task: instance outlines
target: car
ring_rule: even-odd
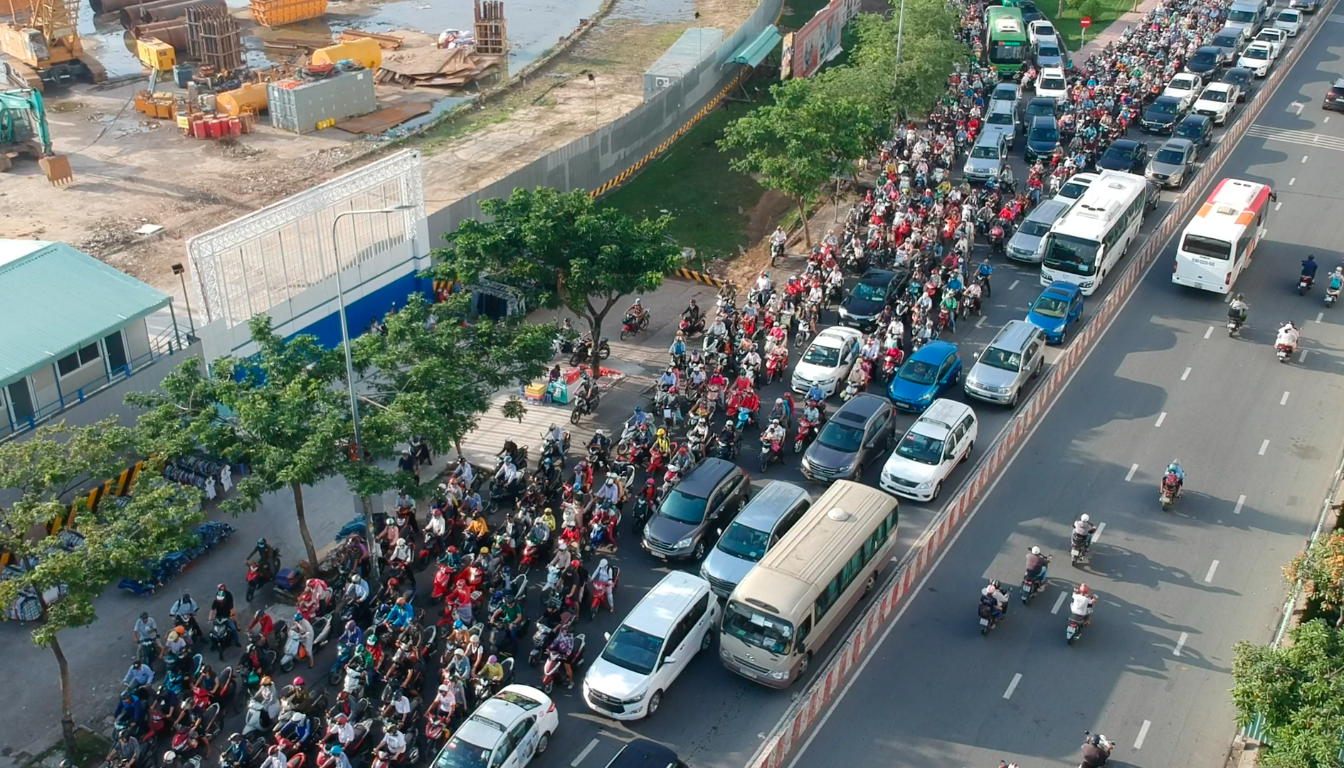
[[[1286,32],[1289,37],[1296,37],[1301,29],[1303,22],[1303,14],[1298,10],[1290,8],[1282,10],[1274,17],[1273,28]]]
[[[1248,36],[1253,36],[1265,19],[1262,12],[1264,0],[1235,0],[1226,9],[1226,27],[1240,28],[1246,30]]]
[[[1173,137],[1190,139],[1200,152],[1211,144],[1212,132],[1212,119],[1202,115],[1187,115],[1178,124],[1174,132]]]
[[[1046,158],[1060,146],[1058,124],[1054,117],[1046,116],[1040,116],[1033,118],[1026,135],[1025,161],[1029,163]]]
[[[1335,110],[1344,111],[1344,78],[1340,78],[1335,81],[1331,87],[1327,90],[1322,103],[1322,108],[1328,110]]]
[[[1021,12],[1025,23],[1029,24],[1033,22],[1044,18],[1044,14],[1039,9],[1037,5],[1031,0],[1018,0],[1016,6]]]
[[[1122,138],[1112,142],[1100,158],[1096,160],[1095,165],[1097,169],[1119,171],[1141,174],[1148,161],[1148,149],[1145,142]]]
[[[1319,8],[1320,0],[1289,0],[1288,5],[1289,8],[1300,10],[1306,13],[1314,13]]]
[[[962,373],[962,362],[956,346],[945,341],[931,341],[911,354],[894,375],[889,386],[889,395],[898,410],[920,413],[927,408],[931,402],[955,387],[960,381]]]
[[[874,329],[884,306],[890,301],[894,302],[904,288],[908,278],[908,271],[903,269],[898,271],[869,268],[858,280],[839,307],[838,314],[842,325],[853,327],[866,332]]]
[[[989,101],[1007,101],[1012,103],[1015,109],[1020,97],[1020,89],[1016,84],[1009,82],[1002,82],[995,85],[990,94]]]
[[[948,477],[954,469],[970,457],[978,432],[978,421],[971,407],[949,399],[938,399],[933,402],[905,433],[883,467],[879,482],[881,489],[898,496],[928,502],[936,501]]]
[[[1057,67],[1067,70],[1072,68],[1072,62],[1068,50],[1056,39],[1050,39],[1038,43],[1035,50],[1036,65],[1041,68],[1048,67]]]
[[[644,526],[640,545],[652,555],[662,560],[681,559],[702,560],[716,532],[728,524],[747,501],[750,494],[750,480],[745,471],[732,462],[717,458],[706,458],[689,471],[667,494]]]
[[[1188,111],[1191,105],[1197,97],[1203,86],[1203,82],[1199,75],[1187,72],[1175,75],[1168,83],[1161,95],[1174,97],[1180,100],[1182,110]]]
[[[1218,126],[1226,123],[1239,99],[1240,87],[1233,83],[1221,82],[1207,84],[1194,104],[1191,111],[1195,114],[1210,117]]]
[[[1042,97],[1053,97],[1059,100],[1066,99],[1068,92],[1067,77],[1063,69],[1058,67],[1046,67],[1041,70],[1035,84],[1036,95]]]
[[[1243,28],[1224,27],[1208,41],[1208,44],[1219,48],[1225,57],[1224,65],[1233,63],[1247,41],[1249,36]]]
[[[1274,51],[1276,58],[1282,51],[1283,47],[1287,44],[1287,40],[1289,36],[1285,30],[1277,28],[1263,28],[1256,36],[1254,40],[1270,43]]]
[[[1192,177],[1195,171],[1194,164],[1198,155],[1198,146],[1191,139],[1173,137],[1165,142],[1152,157],[1144,173],[1148,179],[1165,187],[1181,187]]]
[[[1160,134],[1169,134],[1173,132],[1176,124],[1185,115],[1186,111],[1180,99],[1174,96],[1162,95],[1156,98],[1143,113],[1139,121],[1139,128],[1145,132]]]
[[[1025,320],[1009,320],[977,357],[965,379],[964,389],[966,396],[1011,407],[1016,405],[1029,380],[1038,376],[1043,370],[1046,341],[1044,332]]]
[[[1076,173],[1061,186],[1060,190],[1052,199],[1062,200],[1071,204],[1080,198],[1085,190],[1098,178],[1098,174],[1088,173]]]
[[[836,394],[839,383],[847,378],[857,357],[863,334],[855,329],[837,326],[822,330],[808,347],[795,367],[790,383],[791,390],[805,395],[814,384],[818,384],[826,397]]]
[[[657,713],[668,689],[686,668],[697,653],[707,650],[713,643],[717,623],[722,610],[707,581],[693,574],[672,570],[645,594],[614,631],[605,635],[607,643],[584,675],[582,694],[587,707],[600,715],[620,721],[640,719]]]
[[[1275,60],[1273,48],[1267,43],[1261,41],[1250,43],[1242,53],[1237,62],[1237,66],[1249,69],[1254,73],[1256,77],[1262,78],[1266,77]]]
[[[1025,106],[1023,120],[1024,124],[1029,125],[1035,117],[1042,116],[1054,118],[1058,113],[1058,100],[1052,97],[1036,96],[1029,100]]]
[[[1239,87],[1238,102],[1245,102],[1254,80],[1254,74],[1251,70],[1241,67],[1232,67],[1225,71],[1220,81],[1235,84]]]
[[[502,768],[523,768],[536,756],[545,752],[559,724],[558,714],[554,702],[540,690],[525,685],[511,684],[480,704],[459,726],[431,764],[437,768],[481,768],[488,766]]]
[[[1058,34],[1050,21],[1045,19],[1041,19],[1032,21],[1027,24],[1027,33],[1030,44],[1034,46],[1041,44],[1042,41],[1058,41]]]
[[[811,506],[812,498],[803,488],[790,483],[774,481],[761,488],[720,535],[714,548],[708,555],[700,567],[700,576],[706,580],[715,594],[725,599],[772,546],[780,540]]]
[[[1061,343],[1066,340],[1070,326],[1081,321],[1084,302],[1084,298],[1080,288],[1077,284],[1057,280],[1052,282],[1030,306],[1026,318],[1027,322],[1041,329],[1045,336],[1047,343]]]
[[[644,738],[638,738],[628,741],[604,768],[689,768],[672,749],[658,743]]]
[[[971,148],[963,168],[963,174],[967,182],[984,183],[997,178],[1008,163],[1008,137],[1002,133],[986,131],[979,136]]]
[[[1007,140],[1007,148],[1011,152],[1015,145],[1017,136],[1017,119],[1010,102],[1000,101],[991,103],[986,115],[982,135],[986,135],[992,133],[1001,135]]]
[[[809,480],[826,483],[838,480],[858,480],[867,466],[894,445],[896,414],[891,403],[877,394],[858,393],[828,418],[815,439],[804,454],[801,463],[801,473]]]
[[[1185,71],[1191,73],[1202,76],[1212,76],[1220,67],[1230,63],[1231,58],[1225,54],[1221,48],[1209,44],[1198,48],[1193,55],[1188,58],[1185,64]]]
[[[1072,204],[1068,201],[1057,199],[1044,200],[1033,208],[1013,234],[1006,246],[1005,255],[1012,260],[1038,264],[1042,259],[1040,247],[1045,234],[1049,231],[1051,226]]]

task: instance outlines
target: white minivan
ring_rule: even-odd
[[[666,691],[696,654],[711,645],[721,612],[721,608],[707,581],[695,575],[673,570],[640,600],[615,631],[606,635],[607,644],[589,668],[582,685],[583,698],[590,709],[604,716],[618,720],[635,720],[654,714],[660,706]]]

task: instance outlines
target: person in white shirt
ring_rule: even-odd
[[[377,749],[386,753],[392,762],[399,762],[403,759],[407,746],[406,738],[400,731],[395,724],[390,724],[387,729]]]
[[[456,469],[454,471],[453,475],[458,478],[465,487],[470,487],[474,479],[474,469],[470,463],[463,457],[459,457]]]
[[[338,744],[344,747],[348,746],[354,737],[354,728],[345,714],[340,715],[328,725],[326,742],[334,741]]]
[[[438,507],[434,507],[431,511],[430,518],[426,524],[425,531],[426,536],[434,538],[445,536],[446,531],[446,524],[442,512]]]
[[[1070,608],[1072,614],[1077,617],[1083,618],[1084,625],[1089,624],[1096,598],[1092,595],[1089,587],[1083,582],[1074,592],[1072,596]]]
[[[297,637],[301,648],[306,653],[310,668],[314,667],[313,648],[313,627],[302,613],[296,613],[289,631]]]
[[[1297,344],[1301,334],[1293,323],[1290,322],[1277,330],[1276,346],[1286,346],[1290,347],[1290,352],[1296,350]]]
[[[1009,598],[1006,592],[1000,589],[999,581],[991,581],[982,591],[982,596],[992,599],[996,607],[997,617],[1001,617],[1004,615]]]
[[[349,583],[344,592],[347,599],[352,599],[356,602],[361,603],[365,601],[369,595],[369,586],[359,573],[355,573],[351,575]]]

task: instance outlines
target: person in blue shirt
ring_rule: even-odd
[[[1166,470],[1166,474],[1175,476],[1177,483],[1177,495],[1179,496],[1185,477],[1184,471],[1176,460],[1173,460],[1168,466]]]
[[[1340,291],[1342,286],[1344,286],[1344,267],[1336,267],[1335,271],[1330,275],[1329,286],[1329,290],[1335,292]]]
[[[1310,254],[1305,261],[1301,262],[1302,267],[1301,276],[1309,278],[1309,281],[1314,281],[1318,266],[1314,259],[1314,254]]]
[[[819,383],[813,382],[806,395],[806,399],[811,401],[822,402],[825,398],[825,393]]]
[[[363,633],[356,622],[352,619],[347,622],[344,631],[338,639],[338,646],[348,646],[355,649],[363,643]]]
[[[647,414],[645,414],[641,406],[636,406],[630,422],[633,426],[638,427],[647,423]]]
[[[991,285],[991,279],[993,268],[987,261],[980,264],[978,270],[978,275],[980,276],[984,297],[987,299],[992,296]]]
[[[398,597],[396,602],[389,611],[383,623],[402,630],[408,626],[413,615],[413,611],[407,602],[405,597]]]
[[[153,669],[137,660],[129,668],[123,679],[123,684],[129,687],[141,687],[149,685],[152,681],[154,676]]]

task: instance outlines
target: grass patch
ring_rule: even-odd
[[[111,747],[111,742],[99,734],[81,727],[76,727],[75,732],[76,754],[72,762],[73,768],[94,768],[102,763]],[[37,768],[50,759],[64,756],[64,742],[59,740],[55,744],[26,763],[24,768]]]
[[[829,4],[829,0],[786,0],[780,20],[779,26],[785,29],[796,30],[800,29],[820,10]]]
[[[1057,13],[1060,5],[1059,0],[1042,0],[1037,6],[1053,24],[1062,36],[1066,48],[1072,52],[1077,52],[1085,41],[1082,38],[1082,29],[1078,23],[1083,14],[1080,10],[1064,5],[1063,14]],[[1087,32],[1087,39],[1092,39],[1122,15],[1132,10],[1135,5],[1135,0],[1093,0],[1094,7],[1088,9],[1093,11],[1091,16],[1092,22]]]

